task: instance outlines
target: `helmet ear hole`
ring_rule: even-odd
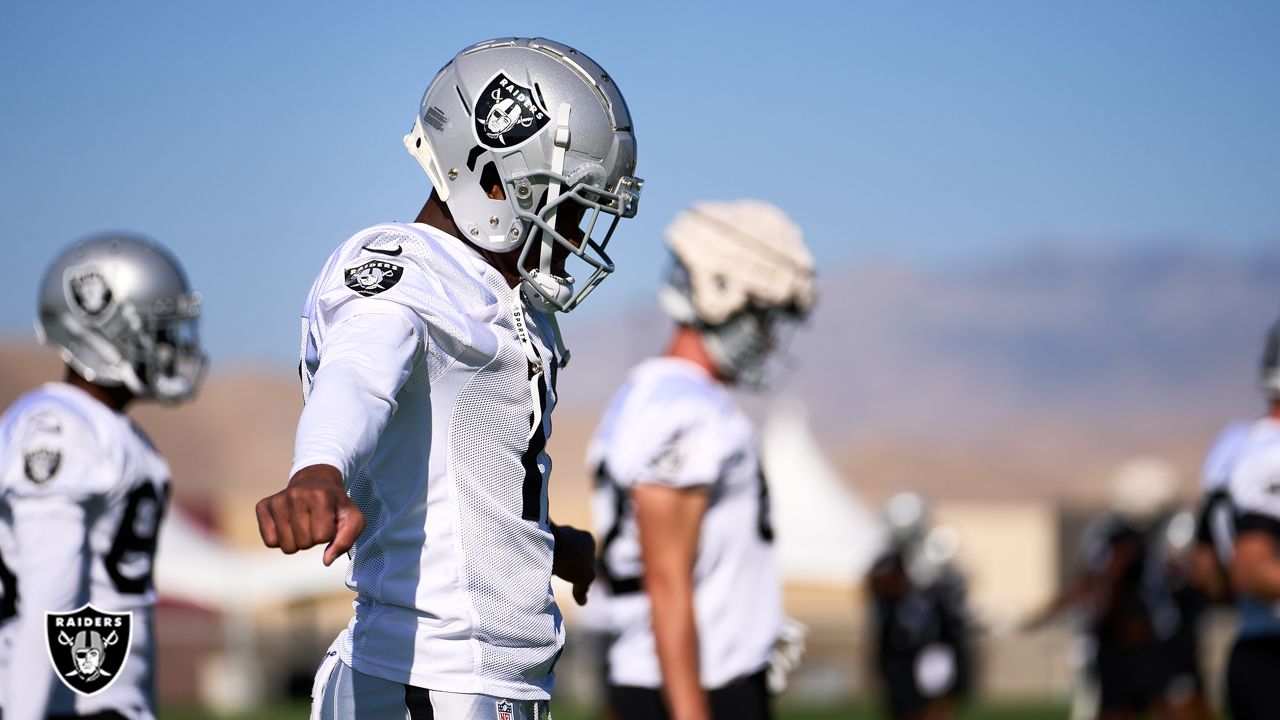
[[[479,180],[482,191],[492,199],[497,200],[505,200],[506,196],[505,189],[502,185],[502,181],[494,162],[490,161],[482,169]]]

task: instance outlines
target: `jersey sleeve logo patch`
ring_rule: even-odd
[[[42,448],[27,452],[24,456],[24,473],[28,480],[36,484],[44,484],[56,475],[61,463],[61,454],[59,450]]]
[[[345,271],[345,285],[361,296],[368,297],[385,291],[396,285],[402,277],[404,268],[396,263],[378,260],[372,260]]]
[[[472,115],[475,119],[476,138],[480,145],[491,150],[502,150],[517,147],[533,137],[549,123],[549,114],[538,103],[532,90],[511,80],[505,73],[499,72],[488,84],[479,96]]]
[[[75,693],[86,696],[95,695],[105,690],[115,681],[128,659],[130,653],[133,612],[106,612],[87,604],[76,610],[69,612],[46,612],[46,645],[50,660],[60,680]]]

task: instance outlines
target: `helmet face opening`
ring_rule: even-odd
[[[569,185],[566,177],[547,173],[537,174],[565,186],[565,190],[535,211],[528,211],[516,205],[516,214],[529,229],[518,260],[518,267],[526,289],[535,291],[553,311],[568,312],[576,307],[616,268],[606,249],[621,219],[635,216],[644,181],[629,177],[620,178],[616,192],[582,182]],[[586,265],[587,274],[580,285],[559,259],[567,260],[571,255]],[[608,217],[604,223],[600,222],[602,214]]]
[[[179,403],[194,396],[203,377],[207,364],[207,358],[200,347],[197,316],[150,320],[138,335],[138,361],[135,365],[135,372],[152,397],[164,403]]]
[[[795,359],[789,351],[797,331],[803,323],[803,316],[785,308],[752,305],[736,313],[726,322],[716,326],[695,325],[701,333],[718,371],[739,386],[749,390],[759,391],[775,388],[787,378],[796,365]]]

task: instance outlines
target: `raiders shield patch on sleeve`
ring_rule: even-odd
[[[379,260],[370,260],[355,267],[346,269],[345,274],[345,285],[363,297],[368,297],[386,291],[398,283],[403,274],[404,269],[400,264]]]
[[[36,484],[42,484],[49,481],[58,471],[61,464],[61,452],[56,449],[41,448],[28,451],[24,455],[24,473],[28,480]]]

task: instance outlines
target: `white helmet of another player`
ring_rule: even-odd
[[[41,341],[57,347],[63,360],[84,379],[105,386],[126,386],[133,394],[166,402],[180,402],[194,396],[207,362],[198,342],[199,294],[192,291],[180,264],[169,251],[151,239],[136,234],[112,233],[90,237],[68,248],[52,262],[41,284],[36,330]]]
[[[1280,399],[1280,319],[1270,327],[1266,340],[1261,363],[1261,387],[1269,399]]]
[[[922,538],[928,529],[929,517],[928,502],[920,495],[913,492],[899,492],[890,497],[885,505],[884,514],[885,527],[891,544],[902,545]]]
[[[497,253],[521,249],[519,263],[526,297],[544,310],[567,311],[577,306],[615,267],[605,250],[620,218],[635,216],[643,181],[634,177],[636,143],[626,102],[608,74],[591,59],[569,46],[543,39],[507,38],[482,42],[460,51],[437,75],[425,93],[412,131],[403,139],[408,150],[419,161],[465,237],[475,245]],[[583,259],[592,271],[580,284],[571,275],[552,272],[552,247]],[[612,216],[598,238],[593,233],[601,214]],[[526,269],[526,261],[539,245],[538,268]],[[500,198],[490,195],[493,187],[501,188]]]
[[[1136,456],[1122,463],[1116,470],[1112,478],[1111,499],[1112,510],[1123,519],[1135,527],[1144,528],[1159,520],[1176,506],[1179,482],[1177,470],[1169,461],[1151,456]]]
[[[730,202],[699,202],[681,213],[666,230],[666,240],[675,260],[659,301],[672,319],[699,329],[718,372],[748,386],[759,384],[765,359],[775,347],[780,326],[804,319],[813,305],[815,293],[814,264],[800,230],[780,209],[761,200],[742,200]]]

